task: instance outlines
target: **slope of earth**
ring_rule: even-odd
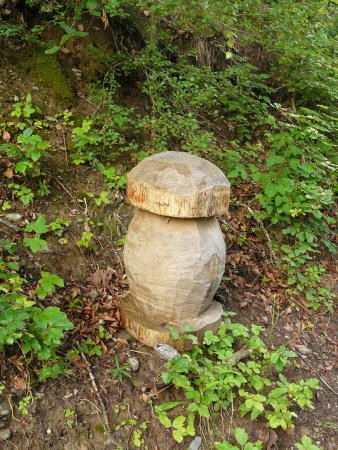
[[[63,278],[65,285],[44,299],[44,305],[58,306],[66,312],[76,328],[67,333],[61,355],[79,347],[83,349],[74,355],[64,375],[38,384],[34,370],[28,370],[19,351],[2,351],[0,364],[1,384],[7,389],[1,394],[0,415],[0,449],[56,449],[83,450],[145,448],[156,450],[186,449],[193,438],[188,438],[181,444],[176,443],[157,419],[151,402],[181,399],[181,392],[162,388],[161,373],[164,362],[157,353],[135,341],[121,329],[119,302],[128,288],[123,263],[123,240],[134,210],[125,203],[123,188],[109,190],[107,202],[95,201],[107,188],[103,174],[93,166],[74,164],[70,154],[73,150],[71,140],[73,124],[65,118],[70,110],[78,125],[89,114],[94,114],[98,107],[87,98],[89,83],[101,77],[105,69],[98,64],[93,68],[92,53],[78,41],[69,51],[54,60],[52,81],[47,76],[47,69],[39,70],[38,63],[45,64],[44,56],[34,54],[24,45],[18,56],[16,47],[6,47],[0,53],[0,103],[2,107],[2,131],[8,131],[14,140],[15,127],[9,124],[13,103],[31,93],[35,104],[40,108],[41,133],[49,142],[51,150],[43,168],[49,191],[47,196],[37,197],[27,207],[8,188],[9,183],[21,184],[23,177],[11,171],[11,165],[5,157],[0,159],[0,200],[10,202],[10,208],[0,212],[0,238],[16,243],[19,247],[17,261],[26,280],[25,291],[35,290],[40,270],[46,270]],[[249,184],[239,189],[234,185],[229,216],[220,218],[227,244],[226,274],[216,295],[226,310],[238,312],[236,320],[246,325],[255,323],[264,327],[263,337],[272,345],[285,344],[298,353],[297,364],[290,367],[287,373],[290,379],[318,377],[322,389],[316,392],[315,410],[298,411],[294,429],[277,432],[277,442],[271,442],[269,431],[260,420],[254,428],[249,421],[236,416],[221,418],[212,423],[202,419],[197,432],[202,438],[202,450],[211,448],[211,435],[219,432],[226,437],[229,422],[233,420],[251,431],[252,438],[262,437],[266,448],[292,449],[305,433],[323,449],[334,450],[338,447],[337,434],[338,386],[336,382],[337,360],[337,322],[324,307],[313,313],[305,304],[289,295],[280,270],[276,268],[261,222],[247,217],[247,200],[253,188]],[[33,253],[21,244],[22,238],[28,235],[25,226],[42,215],[49,224],[61,217],[67,224],[61,234],[45,233],[49,250]],[[128,84],[118,101],[140,112],[147,107],[144,97],[134,86]],[[327,288],[337,292],[334,261],[328,255],[325,261]],[[122,382],[110,375],[116,366],[116,355],[121,366],[128,365],[132,357],[135,370],[128,371]],[[105,46],[106,51],[114,51],[106,32],[93,28],[91,38]],[[137,163],[125,153],[115,164],[121,174]],[[26,411],[21,401],[31,397]]]

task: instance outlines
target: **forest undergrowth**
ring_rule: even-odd
[[[337,1],[192,0],[134,1],[130,0],[20,1],[4,0],[0,2],[0,95],[1,105],[0,116],[0,306],[1,394],[21,418],[29,414],[36,397],[33,391],[48,379],[72,378],[87,360],[111,357],[109,376],[120,395],[131,374],[126,340],[115,337],[122,324],[118,304],[127,287],[123,266],[122,248],[131,213],[124,201],[127,172],[143,158],[161,151],[185,151],[210,160],[223,170],[232,186],[229,217],[219,218],[230,251],[219,297],[228,311],[217,334],[207,332],[203,342],[198,344],[187,330],[172,331],[178,339],[193,339],[194,349],[157,370],[161,390],[175,390],[171,398],[142,392],[150,414],[173,442],[167,448],[187,448],[188,439],[203,433],[203,448],[232,449],[273,448],[272,436],[255,438],[233,414],[263,421],[265,429],[292,430],[295,418],[305,409],[313,409],[322,378],[316,376],[294,379],[292,372],[282,373],[288,365],[297,367],[295,346],[275,334],[280,321],[297,311],[296,339],[306,332],[316,333],[316,319],[334,323],[336,231],[337,80],[336,41],[338,28]],[[103,421],[103,431],[111,437],[107,448],[161,448],[151,444],[149,420],[134,419],[128,408],[115,410],[114,415],[129,413],[112,428],[108,419]],[[226,297],[238,289],[248,289],[232,309],[238,312],[238,323],[231,321]],[[307,432],[295,444],[288,440],[284,448],[319,449]],[[68,430],[76,427],[76,410],[66,407],[63,418]],[[261,311],[248,322],[240,314],[260,300]],[[127,443],[112,437],[125,427],[131,432]],[[231,426],[222,429],[218,421],[231,410]],[[8,377],[14,375],[25,382],[14,392]],[[324,448],[331,449],[331,438],[338,428],[331,426]],[[243,360],[232,359],[243,348],[250,350]],[[108,408],[97,391],[100,410]],[[297,353],[308,355],[303,347]]]

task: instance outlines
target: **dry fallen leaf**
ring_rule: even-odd
[[[78,296],[78,295],[81,291],[81,289],[79,287],[75,286],[73,287],[72,287],[71,291],[71,295],[73,299]]]
[[[119,344],[128,346],[129,344],[127,340],[122,338],[117,338],[116,340]]]
[[[141,397],[141,399],[145,402],[147,402],[149,399],[148,394],[147,396],[144,392]]]
[[[88,279],[87,281],[95,285],[102,285],[103,287],[107,287],[111,280],[113,275],[113,274],[117,273],[111,268],[109,267],[106,269],[102,269],[98,270],[91,275]]]
[[[13,170],[10,166],[4,173],[4,176],[8,178],[12,178],[13,176]]]
[[[28,376],[24,375],[21,377],[17,376],[13,378],[10,382],[11,386],[18,390],[25,390],[27,386],[27,377]]]

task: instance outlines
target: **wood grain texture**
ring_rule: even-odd
[[[181,325],[201,316],[208,308],[218,287],[224,271],[225,261],[225,245],[222,233],[216,218],[188,219],[181,219],[164,217],[144,211],[138,209],[130,225],[126,239],[124,253],[125,266],[129,284],[130,294],[130,304],[142,319],[147,322],[161,324],[173,323]]]
[[[210,217],[226,213],[229,205],[230,185],[226,177],[220,169],[208,161],[193,155],[183,152],[171,152],[160,153],[145,159],[129,172],[127,187],[127,201],[139,208],[156,214],[173,217],[191,218],[198,217]]]
[[[122,318],[125,329],[138,340],[146,345],[153,347],[159,344],[168,344],[180,351],[190,349],[192,345],[190,340],[175,340],[171,338],[168,326],[172,325],[179,330],[182,324],[172,323],[161,324],[163,325],[156,324],[157,317],[153,316],[153,321],[144,320],[143,316],[139,314],[138,309],[135,309],[135,304],[130,301],[130,293],[123,300],[121,304]],[[208,309],[199,317],[184,323],[191,327],[192,333],[201,339],[207,329],[216,332],[220,324],[223,310],[222,306],[216,302],[212,302]]]

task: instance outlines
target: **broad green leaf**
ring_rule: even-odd
[[[46,223],[45,215],[40,215],[37,220],[26,225],[25,230],[29,232],[34,232],[39,236],[42,234],[47,233],[49,229],[48,230],[48,226]]]
[[[243,428],[237,427],[235,430],[235,436],[236,440],[239,444],[243,446],[247,443],[248,439],[248,434]]]
[[[284,158],[278,155],[274,154],[273,154],[267,158],[266,163],[268,168],[272,167],[273,166],[278,164],[282,164],[284,162]]]
[[[171,422],[167,415],[163,413],[161,415],[160,413],[158,417],[160,422],[165,428],[171,428]]]
[[[174,439],[179,443],[181,443],[183,441],[183,437],[180,431],[176,429],[174,430],[173,430],[172,434]]]
[[[37,253],[40,249],[48,249],[48,246],[47,241],[44,240],[36,237],[37,238],[24,238],[23,240],[23,244],[30,249],[33,253]]]
[[[45,54],[49,54],[50,55],[55,53],[59,51],[61,47],[59,46],[54,46],[50,48],[46,50],[45,49]]]
[[[171,402],[167,402],[160,405],[159,407],[162,411],[166,411],[174,408],[178,406],[183,404],[183,402],[179,401],[173,401]]]
[[[172,424],[174,428],[179,429],[181,429],[183,426],[186,420],[186,417],[182,415],[180,415],[175,418]]]

